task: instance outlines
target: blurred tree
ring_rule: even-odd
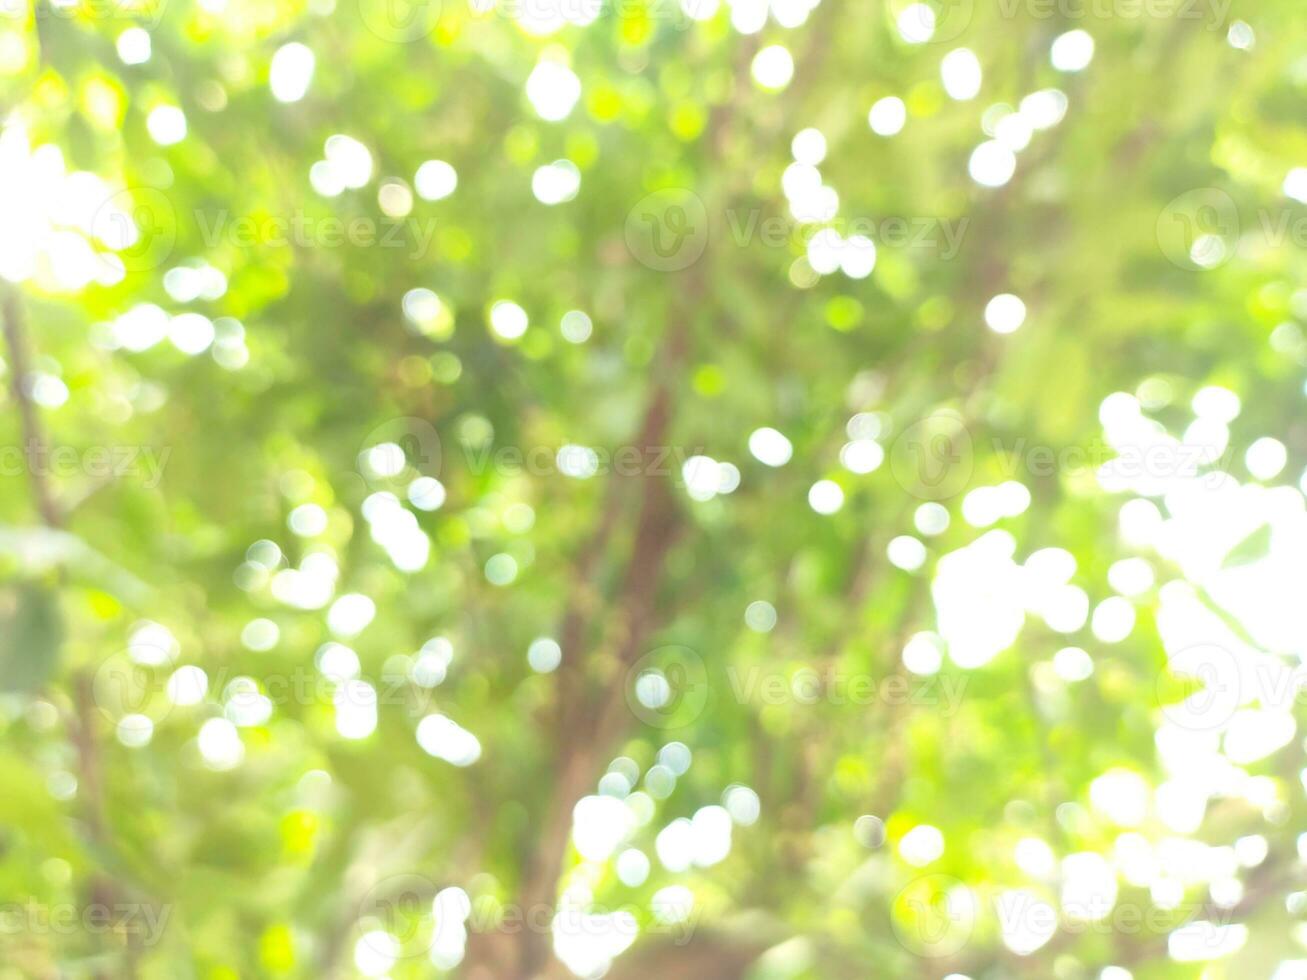
[[[957,3],[611,2],[16,0],[0,11],[0,255],[6,394],[0,448],[0,977],[755,977],[1307,978],[1301,666],[1307,651],[1307,511],[1289,468],[1303,466],[1307,226],[1307,23],[1289,0],[1237,12],[1224,0]]]

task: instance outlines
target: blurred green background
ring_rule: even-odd
[[[0,978],[645,978],[1307,978],[1307,807],[1302,732],[1306,630],[1307,21],[1298,0],[653,0],[6,0],[0,22]]]

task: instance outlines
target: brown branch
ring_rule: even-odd
[[[63,526],[63,515],[43,470],[35,462],[46,457],[46,445],[35,406],[27,386],[31,375],[29,351],[25,332],[22,306],[17,290],[5,287],[2,300],[4,333],[11,360],[10,371],[11,392],[18,409],[24,446],[28,461],[28,474],[34,499],[43,523],[48,527],[57,528]]]
[[[11,392],[18,409],[28,466],[29,481],[34,501],[42,523],[49,528],[62,528],[65,515],[39,461],[47,456],[47,443],[28,386],[31,373],[31,362],[21,299],[16,289],[4,288],[0,298],[5,340],[10,355]],[[92,672],[82,668],[72,678],[73,709],[69,727],[77,758],[78,774],[88,837],[100,846],[110,842],[105,810],[101,757],[95,731],[96,708]],[[122,889],[119,882],[106,873],[95,873],[87,884],[90,904],[112,908],[121,903]],[[136,976],[136,951],[134,938],[129,935],[120,965],[121,976],[129,979]],[[108,980],[108,974],[97,970],[96,977]]]
[[[613,706],[622,702],[624,672],[637,658],[653,628],[657,584],[680,519],[665,475],[642,474],[634,485],[642,490],[633,546],[620,591],[612,603],[624,633],[619,645],[617,678],[607,691],[593,695],[585,689],[584,660],[579,649],[566,649],[572,658],[566,687],[561,687],[556,749],[557,779],[521,891],[522,906],[529,910],[553,905],[558,875],[567,846],[573,806],[591,779],[605,748],[621,729],[622,713]],[[674,316],[659,376],[637,439],[644,459],[652,459],[667,440],[671,421],[672,385],[686,356],[692,312],[704,287],[704,273],[697,266],[689,285],[681,294],[684,303]],[[546,935],[528,932],[515,952],[506,951],[506,940],[486,936],[481,943],[499,948],[491,955],[498,964],[495,976],[531,977],[544,967],[548,958]],[[584,562],[594,567],[621,511],[620,495],[612,494]],[[574,642],[584,642],[590,610],[578,611],[576,599],[565,620],[564,634]]]
[[[609,980],[699,980],[704,977],[713,980],[742,980],[760,955],[774,943],[774,936],[763,939],[744,939],[715,935],[697,936],[685,943],[669,941],[649,945],[619,959],[608,976]]]
[[[638,657],[655,625],[657,587],[666,557],[682,522],[665,475],[645,473],[613,484],[608,493],[599,523],[576,563],[577,587],[560,632],[565,657],[560,673],[554,724],[555,785],[544,813],[519,893],[525,910],[552,906],[570,831],[573,805],[583,795],[606,746],[622,731],[625,672]],[[654,386],[636,440],[644,460],[654,459],[670,437],[675,384],[689,352],[692,322],[709,286],[707,255],[687,270],[673,302],[668,335],[655,368]],[[526,932],[515,946],[512,935],[473,935],[464,969],[469,978],[530,978],[547,967],[549,935]],[[626,505],[632,487],[640,490],[639,511],[630,555],[619,592],[608,604],[600,602],[590,583]],[[607,690],[587,691],[585,646],[594,614],[605,607],[616,609],[620,633],[616,643],[619,671]],[[703,139],[711,160],[724,154],[731,105],[715,106]],[[737,78],[747,78],[753,43],[743,45],[736,61]]]

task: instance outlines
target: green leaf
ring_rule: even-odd
[[[1264,523],[1228,552],[1222,563],[1222,567],[1229,568],[1252,564],[1264,559],[1269,553],[1271,541],[1271,527]]]
[[[138,578],[70,532],[44,527],[0,527],[0,556],[11,556],[28,572],[42,573],[56,569],[62,569],[71,580],[102,589],[130,602],[140,603],[148,596],[149,588]]]
[[[29,692],[38,690],[55,675],[64,636],[64,625],[55,592],[37,585],[23,585],[0,592],[0,690]]]

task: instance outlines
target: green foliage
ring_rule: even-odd
[[[1047,977],[1071,980],[1304,975],[1302,664],[1307,651],[1302,404],[1307,345],[1307,160],[1301,3],[935,3],[935,37],[910,44],[915,7],[781,2],[751,31],[749,4],[605,2],[592,22],[526,28],[555,7],[582,21],[589,4],[463,3],[39,0],[0,11],[0,277],[5,299],[0,464],[0,978],[555,977]],[[1093,35],[1093,61],[1075,72],[1050,61],[1050,46],[1076,29]],[[984,76],[971,98],[940,62],[959,46],[974,52]],[[979,146],[1016,148],[1013,175],[985,181]],[[778,44],[793,56],[794,77],[773,86],[758,53]],[[891,134],[868,111],[901,98],[906,122]],[[1209,922],[1190,960],[1177,927]]]
[[[4,624],[3,638],[0,642],[0,688],[9,691],[37,692],[55,676],[64,633],[56,594],[49,589],[31,584],[7,590],[0,598],[0,623]]]

